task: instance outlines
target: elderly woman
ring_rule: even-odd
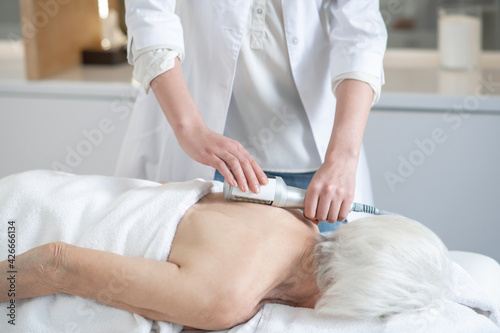
[[[224,201],[218,183],[199,181],[161,185],[157,183],[95,176],[77,176],[59,173],[37,171],[0,179],[0,217],[4,218],[17,209],[18,244],[31,239],[21,220],[31,216],[38,220],[29,228],[41,238],[33,244],[48,242],[0,263],[0,302],[30,298],[59,293],[63,293],[90,299],[155,320],[172,322],[195,328],[211,330],[228,328],[249,320],[267,301],[315,309],[324,313],[346,317],[369,318],[384,316],[424,307],[440,296],[448,283],[450,262],[446,249],[438,237],[419,223],[400,217],[373,217],[351,222],[328,236],[321,236],[316,225],[303,217],[299,210],[287,210],[269,206]],[[111,222],[115,218],[126,230],[124,236],[133,239],[125,246],[132,248],[142,242],[147,243],[144,257],[124,255],[132,253],[117,246],[120,230],[104,234],[100,227]],[[158,239],[170,242],[160,228],[172,226],[175,231],[166,260],[152,260],[147,253]],[[149,198],[163,199],[171,216],[180,215],[178,221],[168,219],[164,212],[151,214]],[[83,218],[71,205],[85,197],[82,214],[95,214],[96,224],[89,218]],[[7,296],[10,284],[7,271],[16,270],[15,297]],[[111,251],[99,250],[99,236],[112,239]],[[163,193],[181,199],[169,208]],[[76,238],[66,237],[67,229],[81,227]],[[84,236],[92,233],[92,228],[99,229],[87,244]],[[67,220],[68,215],[76,219],[58,226],[58,220]],[[198,191],[194,199],[186,199],[186,193]],[[48,220],[46,227],[36,229],[37,224]],[[79,246],[52,240],[57,239],[75,242]],[[135,240],[136,230],[143,230],[144,234]],[[174,210],[188,202],[184,211]],[[150,241],[147,229],[153,229]],[[102,290],[112,290],[107,296]],[[198,201],[190,206],[188,200]],[[106,208],[99,207],[107,201]]]

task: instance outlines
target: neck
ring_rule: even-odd
[[[319,291],[317,285],[315,274],[316,266],[316,262],[313,256],[315,241],[312,241],[307,243],[302,252],[302,255],[297,259],[297,263],[280,285],[275,289],[274,300],[272,301],[279,301],[285,304],[295,306],[310,308],[314,308],[314,306],[319,297]]]

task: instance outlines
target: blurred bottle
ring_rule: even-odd
[[[458,0],[441,1],[438,10],[438,40],[441,66],[445,69],[452,70],[473,70],[479,68],[482,48],[482,8],[476,1]]]

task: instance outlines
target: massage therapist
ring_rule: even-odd
[[[386,46],[387,32],[376,0],[181,0],[126,0],[129,62],[134,65],[133,76],[145,90],[136,103],[117,167],[117,175],[161,181],[167,180],[180,181],[198,177],[221,180],[225,177],[230,184],[255,192],[267,182],[267,175],[281,175],[288,185],[307,188],[304,215],[313,221],[341,221],[345,219],[353,200],[368,203],[372,202],[369,175],[362,147],[362,139],[371,105],[378,100],[384,80],[382,62]],[[320,222],[320,230],[333,230],[333,225]]]

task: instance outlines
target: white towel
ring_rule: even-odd
[[[55,241],[61,241],[84,247],[107,251],[128,256],[142,257],[166,262],[179,220],[189,208],[207,193],[221,191],[221,183],[198,180],[180,183],[161,184],[147,181],[99,176],[80,176],[51,171],[32,171],[0,179],[0,260],[7,259],[7,221],[15,221],[16,233],[16,254],[20,254],[36,246]],[[40,333],[79,332],[108,333],[117,332],[151,332],[166,333],[182,331],[181,325],[148,320],[141,316],[103,305],[91,300],[61,293],[27,300],[16,300],[16,326],[7,323],[7,303],[0,304],[0,332]]]

